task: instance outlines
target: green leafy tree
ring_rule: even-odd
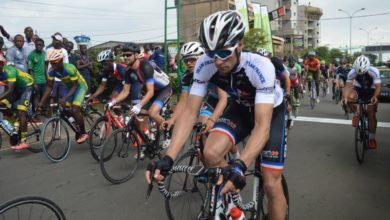
[[[330,60],[329,57],[329,48],[325,46],[321,46],[323,47],[317,47],[315,50],[317,57],[320,60],[325,60],[328,64]]]
[[[264,47],[268,42],[267,38],[266,40],[266,35],[264,31],[262,29],[254,28],[255,29],[250,29],[246,35],[244,37],[244,49],[250,51],[257,51],[257,49]]]
[[[336,59],[334,58],[338,58],[342,59],[344,56],[343,52],[340,50],[336,48],[332,48],[329,52],[329,62],[332,62]]]
[[[374,54],[366,54],[365,57],[366,55],[369,59],[371,64],[375,64],[375,62],[378,56]]]

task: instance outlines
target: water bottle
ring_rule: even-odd
[[[75,122],[75,118],[72,116],[71,115],[68,119],[68,121],[72,124],[76,123]]]
[[[127,126],[128,122],[129,124],[130,118],[129,116],[125,116],[125,123]]]
[[[246,216],[245,218],[244,212],[242,212],[239,208],[235,207],[233,207],[230,211],[229,215],[231,218],[229,219],[234,220],[246,220]]]
[[[1,121],[1,125],[7,132],[7,133],[11,134],[13,130],[13,127],[11,123],[7,120],[3,120]]]

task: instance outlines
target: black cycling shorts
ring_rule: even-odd
[[[34,87],[30,86],[23,89],[15,89],[13,93],[11,94],[6,98],[0,101],[4,104],[9,108],[16,108],[17,110],[26,111],[27,111],[28,108],[30,104],[31,98],[33,92],[33,88]]]
[[[283,170],[287,147],[285,138],[286,120],[286,107],[285,102],[274,108],[271,123],[270,136],[262,152],[262,160],[261,165],[263,168],[267,168],[278,171]],[[229,107],[217,121],[211,132],[219,132],[228,136],[228,137],[234,146],[246,138],[250,134],[254,127],[254,109],[250,108],[234,103]]]
[[[367,89],[366,90],[359,87],[356,87],[355,85],[354,89],[357,93],[358,97],[358,99],[360,99],[364,101],[370,101],[372,97],[373,97],[375,93],[375,89],[371,88]]]
[[[161,108],[166,104],[172,95],[172,89],[170,86],[166,86],[166,87],[158,91],[155,91],[154,95],[150,101],[142,108],[144,109],[148,109],[153,105],[157,105]]]

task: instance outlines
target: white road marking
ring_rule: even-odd
[[[295,121],[310,122],[323,123],[338,124],[351,125],[353,121],[349,120],[341,119],[327,118],[309,117],[297,116],[299,117],[292,119]],[[390,123],[388,122],[378,122],[377,127],[388,128],[390,128]]]

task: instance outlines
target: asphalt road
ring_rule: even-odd
[[[380,127],[377,131],[378,149],[367,154],[363,165],[359,165],[355,157],[353,140],[354,130],[351,125],[318,122],[320,120],[304,121],[296,121],[289,134],[285,174],[287,178],[290,194],[290,219],[390,219],[390,138],[390,128]],[[146,186],[144,179],[144,172],[147,162],[143,162],[138,168],[133,179],[125,183],[118,185],[111,184],[105,180],[100,171],[98,164],[92,159],[86,144],[78,145],[73,143],[70,156],[65,161],[55,164],[48,161],[43,154],[33,154],[27,151],[17,153],[3,148],[0,152],[0,203],[24,195],[39,195],[47,197],[55,201],[64,211],[68,219],[75,220],[97,220],[110,219],[114,220],[137,219],[167,219],[161,195],[155,191],[146,204],[145,199]],[[327,96],[313,111],[309,109],[307,97],[302,104],[299,116],[339,119],[345,119],[340,106],[336,106]],[[381,104],[378,110],[378,121],[390,123],[390,104]]]

